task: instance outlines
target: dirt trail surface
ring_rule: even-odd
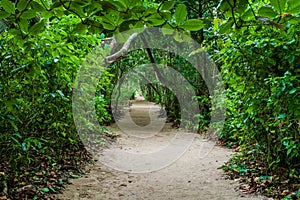
[[[101,153],[98,159],[105,158],[102,162],[98,161],[95,165],[89,166],[91,172],[78,179],[71,180],[72,184],[68,186],[65,192],[57,197],[60,199],[69,200],[87,200],[91,199],[102,200],[111,199],[146,200],[204,200],[208,199],[231,200],[255,200],[264,199],[263,197],[246,195],[239,192],[237,188],[237,184],[233,181],[225,180],[223,172],[219,167],[230,158],[233,152],[223,147],[215,146],[213,141],[208,141],[201,137],[196,135],[192,143],[180,158],[172,162],[168,165],[161,169],[152,171],[144,165],[140,165],[138,169],[128,158],[112,154],[117,151],[125,152],[129,155],[133,154],[148,153],[155,152],[159,149],[163,149],[171,143],[177,132],[169,123],[165,123],[165,118],[158,118],[160,107],[149,102],[138,99],[133,104],[122,119],[118,122],[122,130],[115,124],[110,127],[111,130],[119,134],[117,141]],[[208,154],[201,158],[199,151],[203,146],[203,144],[214,147],[209,150]],[[150,122],[156,127],[161,130],[147,135]],[[126,133],[131,126],[126,127],[126,124],[131,124],[133,120],[139,127],[133,128],[130,134]],[[152,172],[133,173],[140,169],[151,171]],[[136,134],[141,134],[143,137],[136,137]],[[112,157],[113,162],[107,158]],[[156,166],[160,166],[160,163],[156,163]]]

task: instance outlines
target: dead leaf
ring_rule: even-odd
[[[43,176],[43,173],[42,172],[41,172],[34,173],[38,176]]]
[[[290,191],[288,190],[284,190],[282,193],[282,195],[286,196],[286,195],[290,194]]]

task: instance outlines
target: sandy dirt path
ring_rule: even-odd
[[[214,141],[209,141],[197,135],[194,139],[193,142],[181,157],[162,169],[149,172],[136,173],[127,171],[126,170],[130,163],[126,158],[116,155],[112,155],[110,150],[118,150],[136,154],[148,152],[155,152],[157,149],[165,147],[175,137],[176,131],[169,123],[165,123],[160,132],[151,135],[151,137],[147,137],[147,126],[150,120],[154,121],[154,126],[159,127],[166,118],[158,118],[160,107],[149,102],[140,99],[135,101],[126,114],[124,118],[120,120],[121,126],[126,129],[126,124],[130,123],[128,116],[130,115],[132,119],[141,129],[132,131],[133,135],[122,132],[119,127],[115,124],[108,128],[119,134],[117,141],[101,153],[100,157],[117,157],[114,159],[121,159],[121,164],[123,163],[125,168],[117,170],[108,166],[109,164],[98,161],[95,165],[89,166],[91,172],[78,179],[71,180],[72,184],[68,186],[65,192],[57,197],[66,200],[88,200],[92,199],[101,200],[111,199],[130,200],[203,200],[209,199],[218,200],[253,200],[266,199],[260,196],[246,195],[239,192],[237,188],[237,184],[233,181],[225,180],[223,172],[219,167],[230,158],[233,152],[225,148],[214,145]],[[214,146],[204,158],[199,159],[199,150],[204,144],[212,145]],[[140,134],[145,134],[143,138],[133,136],[137,132]]]

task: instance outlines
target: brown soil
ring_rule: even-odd
[[[257,200],[266,198],[260,196],[246,195],[238,191],[237,187],[238,183],[229,180],[225,180],[223,172],[219,167],[230,158],[233,153],[232,151],[219,146],[215,146],[213,141],[206,140],[197,134],[192,144],[182,156],[178,159],[162,169],[150,172],[138,173],[127,172],[116,170],[105,165],[99,161],[94,164],[96,165],[89,166],[91,172],[78,179],[71,180],[72,184],[68,186],[65,192],[57,197],[66,200],[89,200],[87,199],[105,200],[109,199],[148,200],[181,200],[220,199],[236,200],[240,199],[245,200]],[[109,149],[102,151],[101,157],[110,156],[109,150],[114,149],[120,149],[127,152],[140,153],[151,152],[168,145],[176,133],[175,129],[171,127],[171,124],[166,123],[160,131],[150,137],[140,138],[133,137],[135,129],[132,131],[133,135],[129,135],[122,132],[115,123],[109,128],[120,135],[117,140]],[[140,99],[133,103],[127,113],[138,126],[143,127],[146,131],[150,120],[165,121],[165,118],[157,118],[160,107]],[[214,146],[205,157],[200,158],[199,149],[203,144]],[[121,122],[126,125],[128,118],[125,117]],[[124,166],[126,163],[125,158],[117,158],[124,159]]]

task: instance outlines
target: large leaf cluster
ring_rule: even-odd
[[[299,150],[300,141],[299,134],[300,112],[299,108],[300,102],[300,66],[299,36],[300,30],[297,21],[299,17],[299,7],[289,1],[270,1],[270,4],[257,3],[259,15],[265,15],[248,21],[238,22],[244,17],[223,2],[220,9],[228,9],[226,22],[219,28],[221,34],[218,43],[220,50],[215,56],[222,71],[223,78],[227,85],[227,117],[225,126],[221,133],[220,137],[230,142],[234,141],[241,145],[245,156],[249,159],[248,162],[256,161],[262,168],[256,170],[265,175],[283,174],[292,179],[299,180],[300,155]],[[246,5],[244,9],[251,11],[251,5]]]

